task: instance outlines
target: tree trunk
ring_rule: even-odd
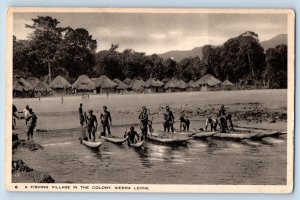
[[[51,65],[49,61],[48,62],[48,70],[49,80],[49,84],[52,82],[51,77]]]

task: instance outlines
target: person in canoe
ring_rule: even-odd
[[[139,116],[140,117],[138,117],[141,123],[140,130],[141,128],[142,135],[141,139],[143,142],[144,138],[146,141],[148,138],[148,121],[149,123],[148,114],[149,114],[148,109],[144,106],[142,107],[142,111]]]
[[[210,131],[216,131],[218,123],[218,120],[216,119],[214,119],[210,116],[208,116],[206,120],[206,121],[205,125],[206,124],[205,128],[206,132],[209,126],[210,126]]]
[[[170,132],[170,128],[173,133],[174,131],[174,116],[172,111],[171,111],[169,106],[166,106],[166,112],[164,114],[164,122],[163,127],[164,125],[164,131],[166,132]]]
[[[183,131],[189,131],[190,121],[187,117],[184,112],[182,112],[180,118],[180,132]]]
[[[107,106],[103,106],[103,113],[100,114],[101,124],[102,122],[103,131],[102,133],[105,137],[106,135],[106,130],[107,128],[108,135],[111,136],[110,125],[112,125],[112,120],[110,112],[107,110]]]
[[[33,140],[33,136],[34,128],[36,127],[37,123],[37,117],[31,108],[29,110],[29,115],[25,119],[27,122],[27,138],[28,136],[27,140]]]
[[[81,102],[80,104],[78,112],[79,110],[79,117],[80,125],[83,126],[84,124],[85,118],[84,120],[83,107],[82,109],[83,104]]]
[[[125,132],[124,138],[128,137],[127,141],[128,141],[129,144],[132,144],[137,143],[138,139],[139,141],[139,137],[138,133],[134,130],[134,127],[130,127],[130,131],[129,132]]]
[[[89,110],[89,115],[87,116],[86,117],[87,126],[88,130],[89,138],[90,140],[95,141],[95,133],[97,129],[98,125],[98,122],[96,117],[93,113],[93,110]]]

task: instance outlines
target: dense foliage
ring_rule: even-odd
[[[163,59],[156,54],[147,55],[143,52],[137,52],[132,49],[126,49],[122,52],[118,51],[119,44],[112,44],[110,49],[96,52],[97,47],[97,43],[85,28],[73,29],[69,27],[60,27],[58,20],[48,16],[44,17],[40,16],[32,20],[33,25],[26,25],[27,28],[33,29],[32,34],[25,40],[18,40],[14,36],[13,45],[13,57],[14,73],[24,77],[33,76],[40,78],[45,77],[61,75],[72,81],[74,81],[80,74],[85,74],[91,77],[98,77],[103,74],[111,78],[117,78],[122,80],[127,77],[147,79],[150,77],[161,79],[175,76],[186,81],[198,79],[208,73],[213,75],[222,81],[228,79],[232,82],[241,85],[264,85],[273,88],[287,88],[287,45],[282,45],[269,49],[265,51],[258,41],[258,34],[251,32],[247,32],[237,37],[228,39],[222,46],[215,46],[207,45],[202,48],[202,52],[203,58],[195,57],[189,57],[177,62],[171,58]]]

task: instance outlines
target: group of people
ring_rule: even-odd
[[[28,106],[30,105],[26,105],[23,111],[18,112],[17,108],[13,103],[12,108],[12,129],[15,130],[16,128],[16,119],[20,120],[21,119],[25,119],[26,131],[27,136],[27,140],[33,140],[33,133],[35,128],[37,124],[37,119],[38,119],[36,115],[33,111],[33,109]],[[21,116],[23,117],[18,116],[18,113],[23,113],[24,115],[25,116]]]
[[[221,107],[219,111],[218,115],[215,119],[210,116],[209,115],[206,121],[206,132],[209,127],[207,126],[210,126],[210,131],[217,131],[217,126],[219,125],[221,134],[222,133],[224,133],[228,131],[233,130],[233,125],[232,118],[231,114],[226,114],[226,110],[224,106],[225,105],[221,105]]]
[[[86,139],[92,140],[90,141],[95,141],[96,137],[95,134],[97,130],[98,126],[98,122],[97,117],[93,114],[93,110],[88,110],[88,114],[85,112],[83,112],[82,102],[79,107],[79,117],[80,125],[84,128],[84,133],[85,135],[85,130],[87,130],[88,134],[88,138],[84,135],[83,138],[81,139],[88,140]],[[102,136],[106,136],[106,130],[109,136],[110,135],[111,135],[110,127],[112,124],[112,118],[110,113],[107,109],[107,106],[103,106],[103,111],[100,115],[100,121],[102,125],[102,130],[101,134]]]

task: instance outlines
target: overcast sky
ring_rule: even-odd
[[[283,14],[194,14],[162,14],[156,13],[152,14],[126,13],[38,13],[14,13],[14,28],[13,32],[17,39],[26,39],[32,30],[25,27],[25,24],[32,24],[31,19],[40,16],[51,16],[59,20],[61,26],[69,26],[73,28],[86,28],[98,42],[98,50],[109,49],[111,44],[119,43],[120,47],[119,50],[123,50],[129,48],[149,54],[154,53],[162,53],[172,50],[187,50],[207,44],[218,45],[223,44],[227,39],[237,36],[246,31],[253,31],[257,33],[260,41],[267,40],[281,33],[287,33],[287,15]]]

